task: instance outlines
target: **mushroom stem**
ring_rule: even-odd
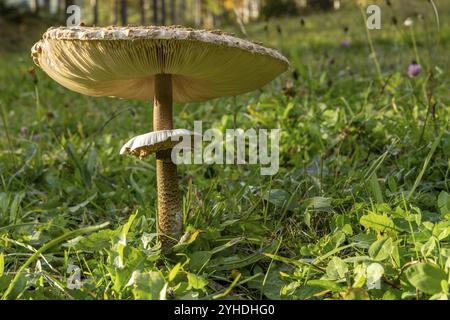
[[[180,239],[182,230],[182,210],[180,200],[178,184],[177,167],[171,160],[171,153],[172,149],[159,151],[156,154],[157,191],[158,197],[158,217],[159,235],[163,248],[168,248],[174,245]],[[154,90],[155,94],[154,102],[153,125],[155,131],[173,129],[172,110],[172,76],[169,74],[159,74],[155,76]]]

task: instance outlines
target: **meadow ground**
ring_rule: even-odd
[[[175,127],[193,129],[194,120],[202,120],[205,128],[280,128],[280,170],[275,176],[261,176],[258,165],[184,165],[179,167],[186,234],[170,255],[161,255],[155,234],[155,171],[153,159],[142,161],[118,155],[121,145],[131,137],[151,130],[152,110],[150,103],[83,96],[63,88],[34,66],[28,50],[40,36],[38,32],[24,40],[24,50],[2,50],[0,64],[0,293],[4,298],[41,299],[440,299],[447,298],[450,263],[450,156],[448,55],[450,36],[448,2],[438,1],[439,18],[428,1],[409,1],[382,7],[382,29],[367,32],[359,8],[332,13],[320,13],[299,18],[281,19],[258,23],[246,26],[248,37],[280,49],[290,60],[294,69],[259,91],[234,98],[219,99],[199,104],[175,105]],[[413,59],[420,63],[422,70],[415,78],[406,73]],[[413,17],[413,27],[404,27],[403,20]]]

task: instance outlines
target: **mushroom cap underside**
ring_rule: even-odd
[[[151,132],[131,138],[128,142],[123,145],[120,151],[120,155],[129,154],[142,159],[150,155],[159,151],[171,149],[181,142],[183,144],[185,137],[193,137],[200,134],[184,129],[175,129],[171,130],[163,130]]]
[[[154,96],[154,75],[159,74],[172,74],[173,100],[182,103],[207,100],[220,97],[237,95],[252,91],[266,84],[288,69],[289,61],[276,50],[267,48],[255,43],[226,34],[214,31],[196,30],[180,27],[110,27],[106,28],[86,27],[60,27],[47,30],[42,39],[33,46],[32,55],[34,62],[56,81],[71,90],[91,96],[110,96],[123,98],[151,100]]]

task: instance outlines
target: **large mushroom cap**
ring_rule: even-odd
[[[154,95],[154,74],[172,74],[174,101],[179,102],[203,101],[220,97],[237,95],[257,89],[288,69],[289,63],[285,57],[275,50],[266,48],[258,44],[216,31],[195,30],[182,27],[152,27],[61,27],[48,29],[41,40],[32,47],[33,60],[53,79],[73,91],[92,96],[113,96],[123,98],[152,99]]]

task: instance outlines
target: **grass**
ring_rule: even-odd
[[[117,155],[121,145],[131,137],[151,130],[152,109],[148,102],[86,97],[63,88],[34,67],[29,55],[29,47],[40,35],[31,36],[25,49],[3,52],[0,58],[0,297],[11,299],[447,299],[450,262],[450,156],[448,55],[450,30],[444,22],[448,19],[448,4],[436,0],[441,22],[439,32],[433,8],[428,2],[415,1],[406,6],[382,7],[382,30],[368,31],[381,71],[380,79],[359,9],[309,15],[301,27],[299,18],[273,20],[268,23],[255,23],[246,27],[249,37],[281,49],[295,68],[259,91],[238,97],[220,99],[200,104],[176,105],[176,127],[191,129],[195,120],[203,120],[203,128],[280,128],[280,171],[274,176],[261,176],[259,166],[185,165],[179,167],[186,234],[170,255],[162,256],[155,235],[155,171],[153,159],[142,161]],[[418,54],[423,71],[415,78],[408,78],[407,67]],[[414,37],[402,22],[408,15],[414,18]],[[340,46],[341,40],[350,40],[349,48]],[[391,16],[397,17],[398,25],[391,25]]]

